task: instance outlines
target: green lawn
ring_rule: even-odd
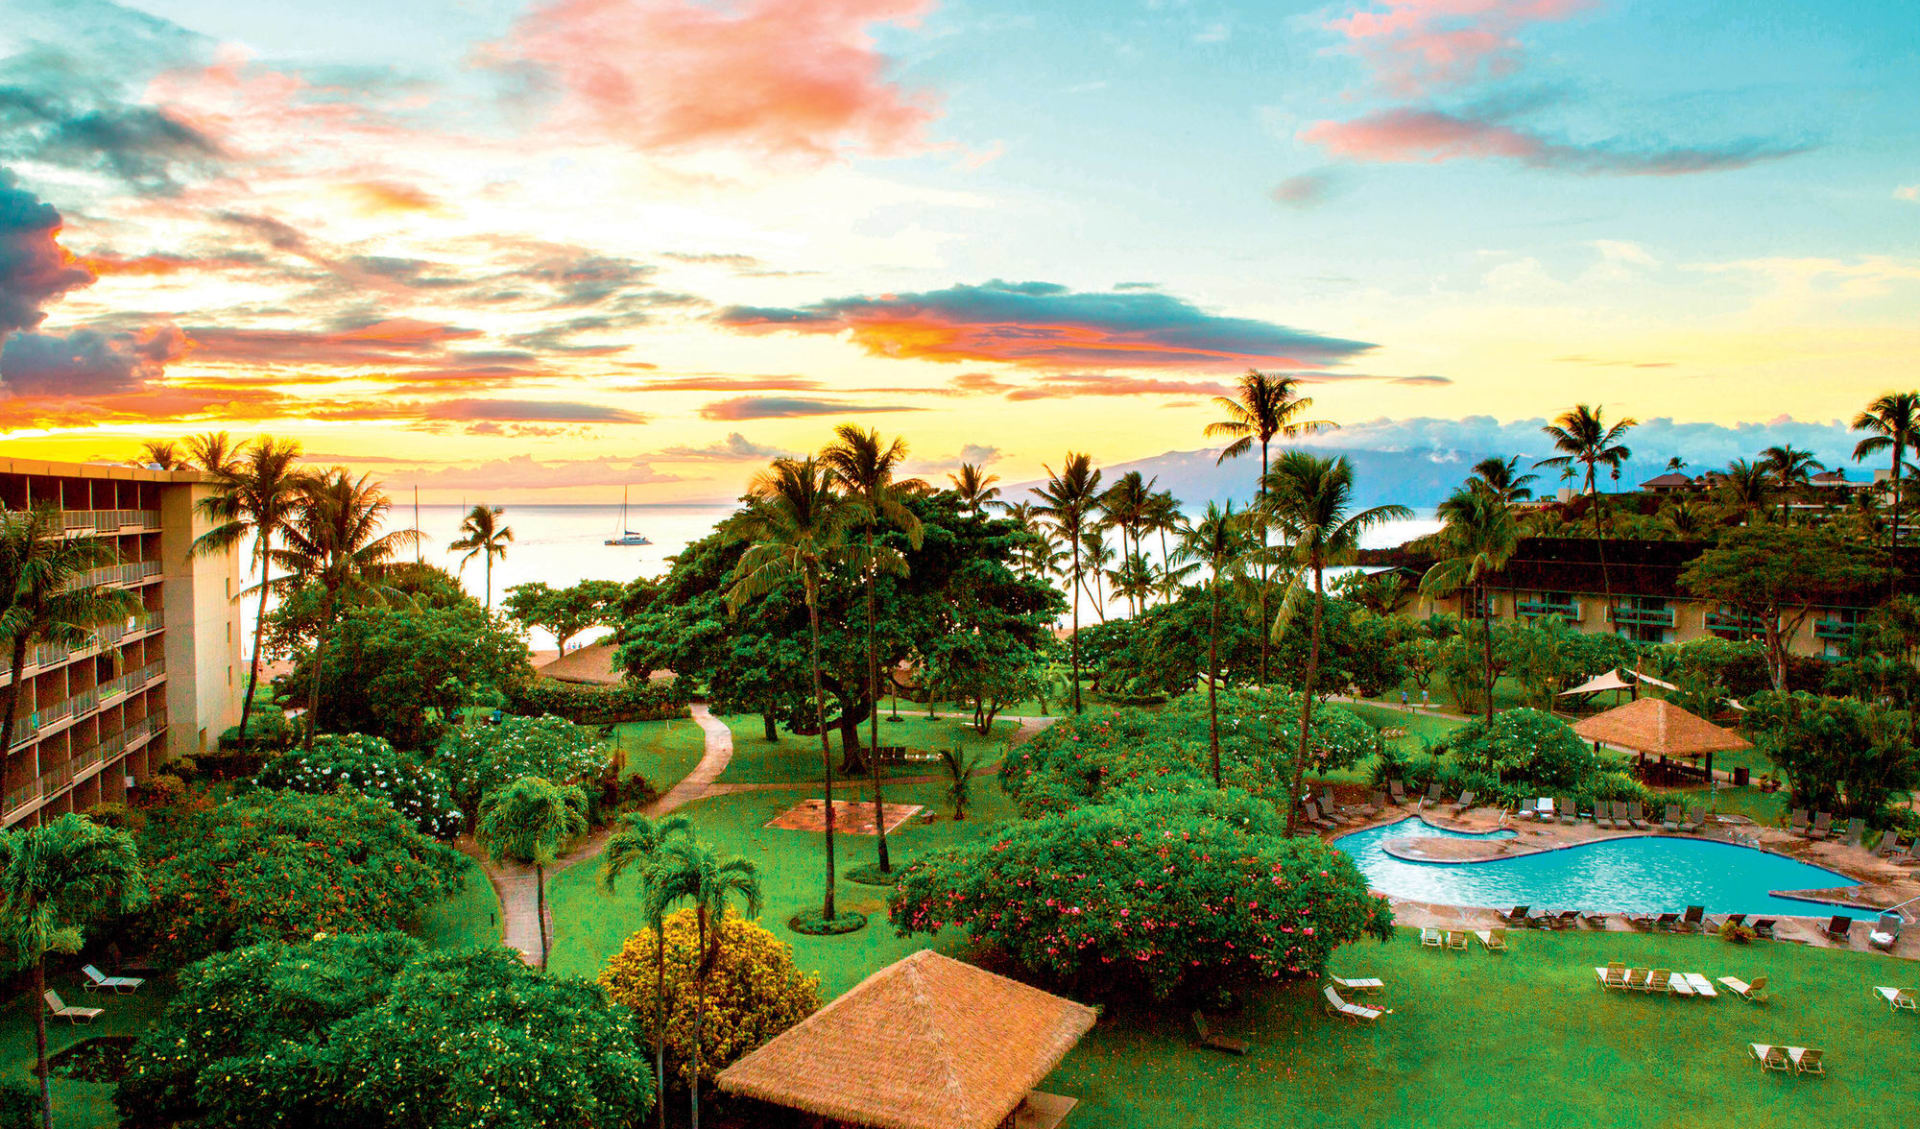
[[[623,776],[639,775],[661,792],[666,791],[688,774],[704,753],[704,733],[690,716],[659,721],[622,723],[614,727],[615,739],[627,758]]]
[[[797,783],[821,780],[819,739],[817,735],[803,736],[782,731],[775,742],[767,742],[759,715],[734,715],[723,718],[733,732],[734,755],[719,780],[723,783]],[[992,736],[980,736],[970,725],[957,718],[926,719],[924,712],[914,716],[904,711],[897,722],[883,709],[879,725],[880,743],[918,749],[959,748],[982,755],[984,764],[999,761],[999,747],[1017,732],[1018,722],[995,721]],[[892,774],[918,776],[944,772],[944,767],[937,763],[893,767]],[[840,755],[838,730],[830,734],[837,768]],[[868,732],[864,725],[861,730],[863,743]]]
[[[1457,1126],[1579,1123],[1602,1126],[1830,1125],[1865,1121],[1909,1105],[1920,1088],[1920,1064],[1911,1053],[1920,1024],[1911,1013],[1893,1014],[1868,991],[1871,984],[1912,979],[1913,964],[1864,953],[1837,953],[1787,944],[1733,947],[1712,939],[1608,933],[1520,934],[1507,956],[1423,951],[1405,930],[1390,944],[1346,947],[1336,958],[1335,971],[1387,980],[1378,1002],[1396,1011],[1367,1028],[1326,1017],[1314,985],[1275,990],[1241,1015],[1216,1017],[1215,1027],[1255,1044],[1245,1059],[1194,1049],[1183,1010],[1115,1009],[1042,1086],[1081,1099],[1071,1122],[1078,1129],[1141,1129],[1153,1125]],[[1777,993],[1772,1003],[1755,1006],[1731,997],[1703,1002],[1606,992],[1594,984],[1590,967],[1614,960],[1745,978],[1768,975]],[[1749,1042],[1819,1046],[1827,1052],[1827,1078],[1767,1076],[1744,1056]]]
[[[766,828],[762,825],[796,803],[806,793],[785,790],[724,795],[680,809],[694,820],[700,838],[725,856],[742,855],[759,864],[766,902],[761,921],[793,946],[800,968],[821,973],[824,994],[831,998],[873,971],[926,945],[926,938],[898,939],[885,921],[885,889],[841,881],[837,887],[838,909],[868,913],[871,924],[857,933],[830,939],[793,934],[784,923],[800,909],[818,909],[823,891],[822,838],[819,834]],[[594,976],[628,936],[643,927],[633,886],[625,880],[614,896],[600,892],[597,864],[587,862],[550,878],[548,895],[556,927],[550,967],[555,972]],[[887,802],[925,804],[942,817],[930,826],[911,821],[888,836],[896,866],[934,848],[990,834],[995,825],[1012,816],[1012,809],[992,776],[977,781],[974,806],[966,822],[949,821],[941,784],[904,785],[886,791]],[[844,834],[836,839],[840,869],[875,860],[874,838]],[[950,930],[939,938],[939,949],[956,952],[964,945],[965,935]]]
[[[105,1013],[91,1024],[76,1025],[49,1017],[47,1029],[50,1056],[96,1035],[139,1035],[157,1018],[172,995],[170,983],[152,978],[138,992],[128,995],[94,995],[83,992],[77,963],[70,972],[62,961],[49,962],[48,985],[70,1006],[101,1007]],[[31,1007],[38,1002],[25,990],[10,1000],[0,1018],[0,1077],[38,1088],[34,1071],[36,1060]],[[69,1080],[55,1075],[51,1085],[56,1124],[64,1129],[91,1129],[119,1125],[118,1116],[112,1105],[113,1086]]]
[[[434,948],[452,949],[499,943],[503,932],[499,922],[499,903],[484,871],[477,862],[463,855],[465,884],[455,895],[427,909],[417,934],[423,942]]]

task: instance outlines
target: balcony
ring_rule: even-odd
[[[155,662],[61,701],[17,717],[12,742],[13,749],[18,749],[64,727],[64,723],[83,717],[95,711],[103,701],[116,695],[140,690],[165,675],[164,663]]]
[[[63,529],[70,536],[157,531],[161,528],[160,513],[156,510],[126,509],[106,509],[102,510],[62,510]]]
[[[1570,621],[1579,621],[1582,617],[1582,610],[1578,601],[1518,600],[1515,605],[1517,615],[1541,617],[1559,616]]]
[[[11,823],[44,801],[93,774],[98,768],[124,753],[139,746],[166,729],[167,719],[163,712],[143,719],[78,751],[69,759],[22,785],[8,790],[0,801],[4,822]]]
[[[1705,626],[1708,631],[1720,636],[1742,638],[1764,634],[1765,624],[1761,617],[1739,614],[1714,612],[1705,615]]]
[[[1672,608],[1646,608],[1626,606],[1616,606],[1610,613],[1610,621],[1618,625],[1625,626],[1664,628],[1670,629],[1676,625],[1676,611]]]
[[[1844,643],[1852,640],[1862,626],[1858,621],[1818,620],[1813,624],[1813,635],[1819,639]]]
[[[164,614],[160,608],[140,611],[124,621],[116,621],[96,629],[86,641],[77,646],[69,648],[54,644],[40,644],[28,651],[25,669],[30,674],[62,665],[74,659],[88,657],[129,638],[138,638],[164,628]],[[9,655],[0,652],[0,683],[12,674]]]

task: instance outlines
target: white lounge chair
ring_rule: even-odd
[[[1894,1010],[1920,1010],[1920,1006],[1911,990],[1884,986],[1875,986],[1874,991]]]
[[[1764,1069],[1785,1072],[1791,1071],[1792,1067],[1784,1047],[1754,1043],[1749,1045],[1751,1056],[1761,1064]]]
[[[1822,1064],[1823,1050],[1818,1048],[1786,1047],[1787,1056],[1798,1073],[1825,1075]]]
[[[144,983],[144,978],[132,977],[108,977],[91,964],[83,966],[82,970],[87,979],[84,989],[90,992],[95,992],[105,989],[111,990],[118,994],[135,993]]]
[[[1323,989],[1326,1009],[1329,1013],[1354,1022],[1373,1022],[1382,1016],[1389,1013],[1387,1009],[1377,1008],[1346,1002],[1334,987],[1328,986]]]
[[[52,1014],[58,1018],[67,1018],[72,1025],[84,1021],[90,1023],[96,1018],[104,1013],[103,1009],[86,1007],[73,1007],[64,1004],[56,991],[48,990],[43,993],[43,997]]]
[[[1718,994],[1712,984],[1703,973],[1685,973],[1684,978],[1696,996],[1706,999],[1716,999]]]
[[[1735,977],[1725,976],[1718,978],[1719,983],[1745,1000],[1756,1003],[1764,1001],[1768,978],[1764,976],[1759,977],[1750,984]]]
[[[1507,931],[1503,928],[1474,931],[1474,935],[1482,946],[1490,952],[1504,952],[1508,950],[1506,935]]]
[[[1376,992],[1384,989],[1384,982],[1377,978],[1354,978],[1348,979],[1328,974],[1326,978],[1341,989],[1351,992],[1359,993]]]
[[[1625,990],[1627,986],[1627,970],[1623,963],[1615,962],[1606,967],[1593,967],[1598,982],[1603,988]]]
[[[1444,940],[1442,932],[1436,928],[1428,927],[1421,930],[1421,943],[1423,947],[1444,947]]]

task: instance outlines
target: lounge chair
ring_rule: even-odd
[[[1795,834],[1805,836],[1809,830],[1808,813],[1805,809],[1793,809],[1790,818],[1790,831]]]
[[[48,990],[43,993],[43,999],[54,1017],[68,1019],[71,1025],[84,1021],[90,1023],[104,1013],[103,1008],[77,1007],[65,1005],[56,991]]]
[[[1445,935],[1446,947],[1450,950],[1465,952],[1468,948],[1468,932],[1459,930],[1448,930]]]
[[[1630,913],[1626,915],[1629,924],[1634,928],[1643,931],[1652,929],[1659,922],[1659,915],[1652,913]]]
[[[1816,814],[1813,823],[1807,833],[1809,838],[1819,840],[1824,839],[1830,834],[1832,818],[1831,814],[1823,811]]]
[[[1324,817],[1313,800],[1310,798],[1302,801],[1301,809],[1307,821],[1325,830],[1332,830],[1338,826],[1335,822]]]
[[[1354,993],[1364,993],[1377,992],[1384,989],[1384,982],[1377,978],[1343,978],[1327,973],[1327,979],[1340,989]]]
[[[1754,1043],[1749,1045],[1751,1056],[1761,1064],[1764,1069],[1772,1071],[1790,1072],[1792,1067],[1784,1047]]]
[[[1610,802],[1605,800],[1594,803],[1594,821],[1597,827],[1605,829],[1611,829],[1615,826]]]
[[[1756,1003],[1765,1002],[1768,977],[1762,976],[1749,983],[1732,976],[1725,976],[1717,978],[1720,984],[1749,1002]]]
[[[1245,1041],[1220,1035],[1213,1031],[1202,1013],[1196,1009],[1191,1014],[1191,1022],[1196,1034],[1198,1046],[1236,1055],[1245,1055],[1250,1048],[1250,1044]]]
[[[1777,919],[1763,918],[1752,921],[1749,926],[1757,936],[1770,940],[1775,939],[1775,928]]]
[[[1644,812],[1640,803],[1636,801],[1627,803],[1629,821],[1633,829],[1642,830],[1648,830],[1648,824],[1645,819]]]
[[[1806,1074],[1825,1075],[1822,1064],[1823,1050],[1816,1048],[1787,1047],[1787,1055],[1797,1073]]]
[[[1580,915],[1581,919],[1589,926],[1596,929],[1605,929],[1611,917],[1609,913],[1601,911],[1583,911]]]
[[[1657,968],[1652,970],[1642,989],[1652,993],[1666,993],[1672,991],[1672,974],[1669,969]]]
[[[1388,795],[1391,803],[1396,806],[1403,805],[1406,801],[1406,797],[1403,784],[1400,780],[1390,780]]]
[[[1530,914],[1528,920],[1529,927],[1540,929],[1551,929],[1555,926],[1556,914],[1551,910],[1541,910]]]
[[[1666,986],[1668,994],[1685,998],[1691,998],[1695,996],[1695,991],[1690,981],[1684,973],[1674,973],[1669,975]]]
[[[1645,968],[1632,968],[1627,971],[1623,986],[1627,990],[1647,991],[1652,970]]]
[[[1354,1022],[1373,1022],[1389,1012],[1385,1009],[1350,1003],[1341,998],[1337,990],[1330,985],[1322,989],[1326,1008],[1329,1013]]]
[[[1887,1003],[1892,1010],[1920,1010],[1920,1002],[1917,1002],[1912,990],[1883,986],[1875,986],[1873,990]]]
[[[1824,930],[1825,937],[1836,942],[1846,943],[1850,942],[1850,934],[1852,919],[1843,915],[1833,915]]]
[[[1889,829],[1883,833],[1875,852],[1878,857],[1886,858],[1903,852],[1909,840],[1894,829]]]
[[[1864,818],[1854,817],[1849,819],[1844,836],[1844,840],[1848,845],[1861,846],[1866,830],[1866,824]]]
[[[1458,816],[1463,814],[1474,806],[1476,801],[1476,795],[1472,790],[1462,792],[1458,802],[1454,805],[1453,814]]]
[[[1692,990],[1695,996],[1706,999],[1716,999],[1718,994],[1712,984],[1703,973],[1685,973],[1684,978]]]
[[[1603,968],[1598,966],[1594,968],[1597,982],[1605,989],[1625,990],[1627,986],[1627,970],[1623,962],[1616,961]]]
[[[1529,916],[1530,906],[1521,905],[1514,907],[1500,918],[1510,926],[1525,927],[1529,924]]]
[[[1444,796],[1440,783],[1436,780],[1431,782],[1422,802],[1422,806],[1432,805],[1437,807],[1443,802]]]
[[[1491,952],[1504,952],[1508,951],[1506,936],[1507,931],[1503,928],[1495,928],[1488,930],[1475,931],[1474,935],[1485,949]]]
[[[82,987],[89,992],[95,992],[105,989],[120,994],[136,992],[144,984],[144,978],[132,977],[108,977],[92,964],[83,965],[82,970],[88,981]]]
[[[1436,928],[1428,927],[1421,930],[1421,943],[1423,947],[1434,947],[1438,948],[1444,946],[1444,938],[1442,932]]]
[[[1682,833],[1695,834],[1703,830],[1706,822],[1705,814],[1698,806],[1689,810],[1688,817],[1681,827]]]
[[[1899,938],[1903,920],[1898,912],[1888,911],[1882,913],[1869,931],[1869,943],[1870,947],[1886,951],[1890,951]]]
[[[1708,917],[1705,922],[1705,932],[1720,934],[1728,925],[1739,926],[1745,923],[1746,914],[1729,914],[1722,918]]]
[[[1688,906],[1684,915],[1675,926],[1676,931],[1687,933],[1696,933],[1702,930],[1704,915],[1704,906]]]
[[[1577,929],[1580,913],[1576,910],[1565,910],[1551,917],[1550,922],[1552,928],[1558,930]]]
[[[1684,822],[1680,805],[1671,803],[1666,805],[1662,826],[1665,831],[1677,833]]]
[[[1319,797],[1319,806],[1323,815],[1328,818],[1338,821],[1346,818],[1346,811],[1344,807],[1338,804],[1331,790],[1323,788]]]
[[[1571,799],[1564,797],[1558,797],[1555,804],[1558,815],[1559,822],[1564,825],[1573,825],[1578,823],[1578,815],[1576,806]]]
[[[1669,912],[1660,914],[1653,923],[1652,928],[1662,931],[1672,932],[1676,927],[1680,919],[1680,914]]]

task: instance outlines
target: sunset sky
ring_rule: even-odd
[[[1920,35],[1913,0],[1371,0],[1322,4],[1196,0],[195,0],[0,0],[0,432],[10,453],[80,460],[125,458],[139,441],[211,429],[296,435],[313,457],[370,469],[433,500],[578,501],[726,499],[769,454],[812,448],[847,418],[908,436],[923,473],[982,459],[1008,482],[1033,477],[1071,445],[1110,463],[1202,447],[1210,397],[1249,366],[1310,373],[1321,414],[1349,424],[1346,441],[1488,443],[1581,400],[1670,425],[1830,427],[1884,389],[1920,386]]]

